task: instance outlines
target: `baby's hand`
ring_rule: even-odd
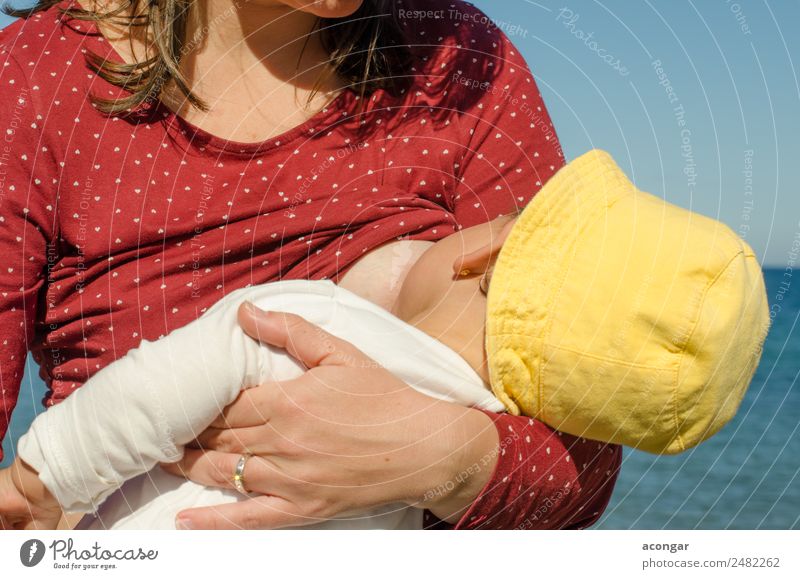
[[[0,470],[0,530],[46,529],[56,529],[62,514],[60,506],[55,499],[40,480],[36,472],[17,458],[10,467]]]

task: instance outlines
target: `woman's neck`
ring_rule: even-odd
[[[318,17],[279,3],[267,5],[239,0],[212,0],[197,4],[189,20],[182,61],[182,71],[186,76],[193,90],[207,94],[210,99],[230,84],[219,82],[223,76],[236,84],[245,84],[244,80],[268,79],[300,89],[311,89],[319,77],[329,57],[322,47],[319,34],[315,32]]]
[[[316,16],[299,11],[281,3],[271,4],[238,0],[210,0],[205,2],[193,4],[194,13],[191,18],[188,38],[198,35],[217,42],[216,51],[221,52],[241,53],[250,52],[258,55],[259,59],[282,48],[310,31],[316,22]]]
[[[211,134],[234,141],[253,142],[269,139],[305,121],[330,100],[330,93],[343,89],[344,83],[327,69],[329,57],[316,31],[317,17],[279,2],[249,2],[242,0],[208,0],[193,4],[180,57],[181,69],[192,92],[208,106],[207,112],[193,108],[174,83],[165,87],[160,98],[168,108]],[[99,27],[126,63],[141,61],[152,55],[147,49],[147,40],[138,29],[114,26],[102,21]],[[86,8],[112,8],[116,0],[79,0]],[[320,92],[310,102],[309,97],[316,88]],[[317,87],[320,78],[328,79]]]

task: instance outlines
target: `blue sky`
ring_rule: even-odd
[[[523,53],[538,80],[566,154],[571,158],[595,146],[610,151],[641,188],[696,211],[722,220],[744,237],[768,265],[786,267],[790,262],[791,241],[800,233],[800,44],[795,27],[800,20],[800,2],[792,0],[713,0],[644,0],[633,2],[626,0],[568,0],[560,2],[521,0],[475,0],[475,4],[497,21]],[[10,20],[0,15],[0,27]]]
[[[768,1],[616,0],[506,1],[478,0],[473,2],[498,22],[525,56],[537,79],[568,158],[594,147],[609,150],[640,187],[680,205],[724,221],[751,244],[766,264],[782,267],[789,265],[792,239],[800,233],[800,44],[795,28],[800,19],[800,1]],[[674,92],[668,96],[665,79]]]

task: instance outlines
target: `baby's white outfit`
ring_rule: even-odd
[[[145,341],[125,356],[101,370],[63,402],[38,416],[19,443],[18,455],[39,472],[40,478],[67,512],[92,512],[81,522],[81,528],[159,529],[174,528],[174,516],[184,508],[234,502],[246,498],[237,492],[205,487],[154,468],[160,462],[174,462],[182,458],[184,446],[200,434],[243,389],[272,381],[284,381],[298,377],[306,370],[282,349],[261,344],[246,335],[237,324],[237,308],[247,299],[262,309],[295,313],[350,343],[413,388],[434,398],[500,412],[505,408],[485,386],[481,378],[457,352],[372,303],[328,281],[291,280],[272,283],[234,291],[193,322],[156,341]],[[422,528],[422,511],[397,503],[313,525],[324,528]]]

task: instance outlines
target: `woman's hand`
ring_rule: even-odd
[[[58,503],[39,479],[37,474],[30,467],[17,458],[10,467],[0,470],[0,530],[46,529],[56,529],[63,513]]]
[[[442,402],[416,392],[349,343],[335,337],[298,316],[276,312],[266,313],[251,307],[240,309],[240,323],[248,334],[265,343],[282,348],[310,369],[295,380],[266,384],[245,391],[197,441],[204,450],[188,448],[181,462],[163,467],[205,485],[231,488],[235,466],[244,452],[255,455],[246,462],[245,479],[247,490],[260,495],[245,501],[215,507],[191,509],[178,513],[178,528],[273,528],[310,524],[354,510],[395,502],[427,508],[440,518],[453,521],[473,502],[493,472],[498,438],[496,430],[490,419],[480,411]]]

